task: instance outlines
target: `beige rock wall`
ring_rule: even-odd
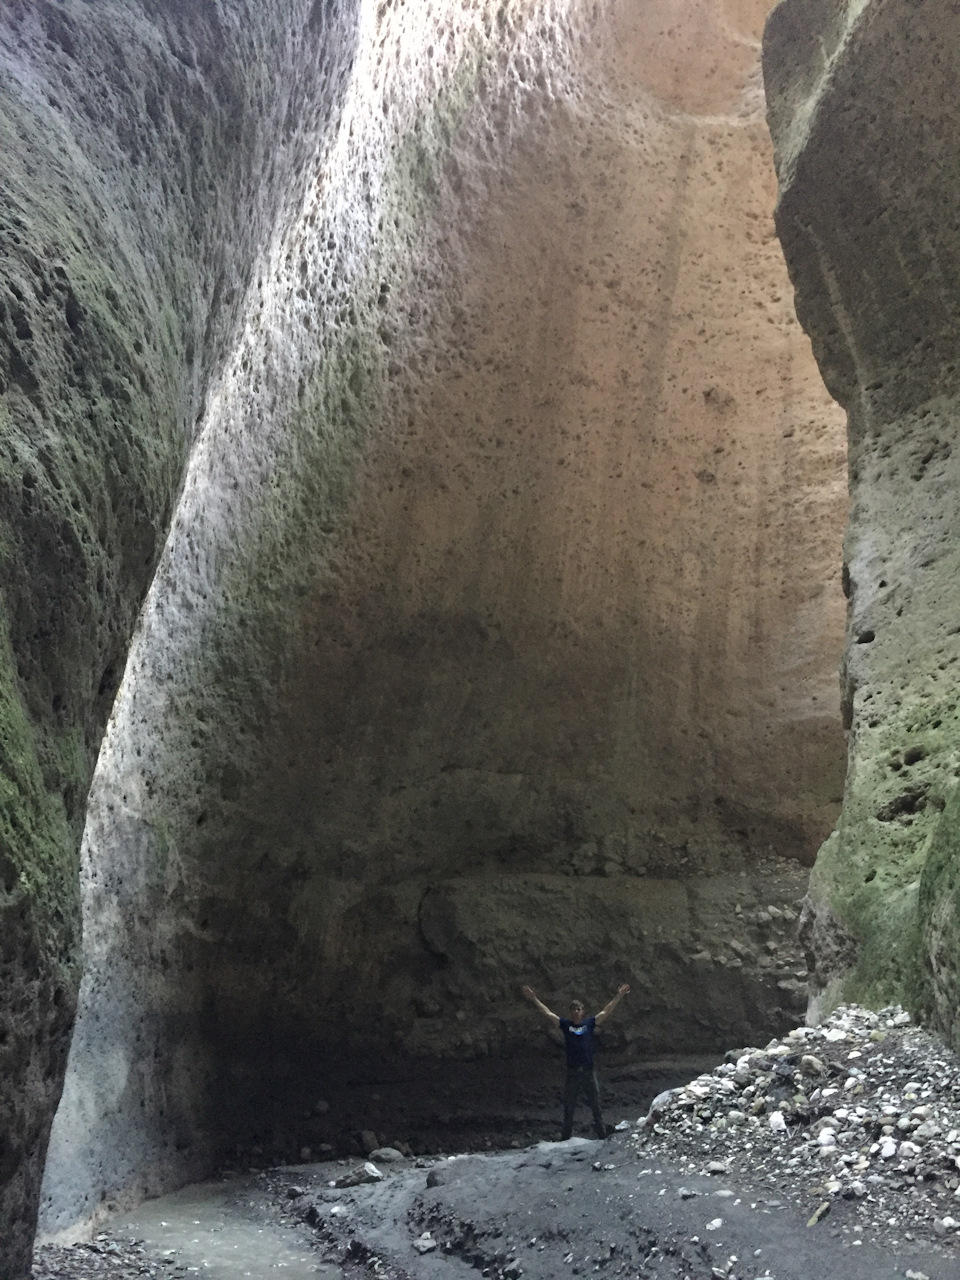
[[[836,565],[845,494],[840,414],[825,393],[798,328],[769,216],[773,192],[751,26],[704,5],[687,31],[688,14],[621,5],[585,56],[575,94],[544,103],[500,155],[476,158],[470,134],[455,152],[419,258],[416,297],[382,324],[395,369],[386,416],[365,454],[337,548],[337,572],[306,612],[306,651],[294,676],[290,728],[297,764],[288,779],[292,804],[322,788],[317,837],[372,873],[412,843],[446,864],[450,848],[521,859],[546,847],[552,860],[623,863],[635,870],[685,847],[691,868],[769,849],[809,859],[835,817],[843,768],[833,656],[844,611]]]
[[[757,62],[763,6],[711,3],[436,4],[363,6],[342,121],[272,242],[226,373],[209,387],[201,434],[97,769],[85,844],[87,974],[73,1056],[48,1168],[45,1226],[59,1230],[115,1198],[136,1196],[203,1166],[217,1145],[211,1095],[248,1077],[315,1066],[325,1020],[338,1019],[353,1052],[506,1052],[525,1037],[530,1010],[513,1003],[520,982],[532,978],[558,999],[629,974],[641,997],[621,1043],[646,1052],[714,1047],[796,1017],[803,1000],[789,931],[770,936],[768,904],[791,911],[813,852],[835,819],[844,769],[835,675],[843,609],[837,568],[845,501],[843,428],[798,326],[771,218],[774,189]]]

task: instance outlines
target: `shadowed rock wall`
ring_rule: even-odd
[[[797,292],[797,312],[809,332],[826,384],[849,413],[851,506],[845,553],[849,608],[844,683],[845,718],[850,728],[850,765],[841,823],[818,855],[804,929],[815,981],[815,1010],[850,997],[874,1003],[900,999],[935,1019],[958,1044],[957,779],[960,774],[960,710],[955,686],[960,647],[958,625],[958,362],[960,277],[957,84],[960,55],[960,18],[952,5],[936,2],[917,6],[895,0],[849,4],[786,2],[772,13],[765,40],[764,67],[780,185],[777,226]]]
[[[80,973],[78,849],[88,788],[105,721],[121,677],[133,626],[165,537],[204,389],[230,348],[242,302],[285,203],[285,191],[331,115],[338,96],[324,59],[336,6],[258,6],[62,3],[5,4],[0,27],[0,574],[0,1270],[6,1278],[26,1274],[49,1124],[60,1093]]]
[[[510,1052],[529,1037],[531,1013],[515,996],[524,979],[563,1001],[569,984],[598,995],[623,976],[635,984],[634,1013],[618,1021],[617,1045],[643,1053],[719,1046],[794,1019],[803,1003],[802,964],[788,927],[814,850],[835,819],[843,768],[835,674],[842,609],[836,562],[845,504],[842,427],[797,324],[769,214],[774,194],[757,63],[762,3],[457,5],[364,4],[328,79],[350,64],[337,118],[267,236],[227,361],[211,376],[180,502],[127,667],[92,791],[84,852],[86,980],[68,1080],[48,1166],[43,1223],[51,1231],[205,1168],[221,1140],[222,1098],[239,1125],[251,1083],[317,1069],[336,1024],[340,1054]]]

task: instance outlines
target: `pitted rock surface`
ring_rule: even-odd
[[[21,1277],[28,1265],[47,1138],[62,1085],[81,969],[79,851],[86,797],[106,721],[122,677],[131,635],[160,555],[208,389],[236,342],[238,321],[279,217],[338,105],[340,89],[325,58],[333,41],[350,53],[349,6],[300,3],[186,6],[153,2],[95,6],[73,0],[13,1],[0,13],[0,544],[0,991],[0,1272]]]
[[[271,240],[241,313],[236,342],[210,387],[171,535],[153,584],[92,790],[85,844],[86,976],[70,1074],[52,1148],[44,1222],[50,1231],[207,1166],[260,1087],[285,1092],[324,1058],[329,1024],[360,1054],[470,1055],[498,1042],[498,1012],[526,980],[564,994],[630,974],[649,989],[635,1047],[658,1052],[670,1033],[691,1052],[792,1023],[802,1002],[802,964],[739,921],[720,927],[742,873],[748,908],[796,902],[780,881],[797,879],[836,817],[843,763],[834,672],[842,609],[835,554],[845,507],[841,425],[797,325],[769,215],[773,189],[756,58],[764,6],[688,0],[678,22],[673,4],[592,3],[379,5],[363,0],[347,55],[330,70],[344,97]],[[711,1020],[679,993],[704,982],[718,1013]],[[681,1014],[670,1027],[657,1012],[677,994]],[[526,1034],[513,1012],[503,1032],[515,1044]]]
[[[77,846],[94,758],[82,856],[84,947],[80,1013],[41,1196],[44,1230],[65,1231],[206,1170],[247,1133],[258,1095],[296,1092],[319,1063],[402,1052],[453,1062],[526,1035],[512,1014],[498,1039],[498,1010],[526,979],[567,994],[629,971],[642,998],[620,1033],[623,1053],[657,1050],[670,1033],[691,1052],[790,1025],[804,996],[795,943],[758,912],[794,908],[803,871],[836,818],[844,760],[834,673],[843,611],[836,552],[846,501],[842,425],[800,330],[770,217],[773,183],[757,59],[764,0],[476,0],[238,0],[12,3],[0,18],[3,278],[0,299],[0,537],[4,591],[0,662],[3,1010],[0,1181],[3,1268],[25,1275],[47,1132],[61,1084],[79,974]],[[899,829],[937,801],[912,783],[890,820]],[[905,744],[902,768],[924,773]]]
[[[958,69],[960,17],[949,3],[916,6],[895,0],[813,6],[803,0],[785,0],[772,13],[765,37],[764,72],[780,185],[776,225],[795,286],[798,316],[810,335],[825,382],[849,414],[851,508],[843,574],[850,607],[844,662],[844,717],[850,729],[850,763],[842,819],[818,857],[810,894],[816,1009],[828,1009],[840,999],[861,999],[874,1007],[899,999],[960,1044],[957,805],[960,717],[954,674],[960,655],[956,626],[958,567],[957,342],[960,318],[954,281],[960,271],[960,249],[956,234],[958,123],[952,89]]]

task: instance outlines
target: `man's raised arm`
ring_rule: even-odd
[[[625,995],[629,993],[630,989],[629,984],[621,984],[616,994],[611,1000],[595,1017],[595,1023],[599,1024],[606,1019],[609,1014],[615,1009]]]
[[[558,1026],[560,1021],[560,1017],[542,1003],[534,991],[528,986],[522,986],[522,992],[554,1026]]]

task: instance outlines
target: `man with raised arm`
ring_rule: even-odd
[[[579,999],[571,1002],[569,1018],[561,1018],[542,1003],[535,992],[528,985],[522,988],[523,993],[553,1025],[563,1033],[566,1052],[566,1075],[564,1095],[564,1118],[562,1140],[568,1139],[572,1134],[574,1112],[581,1094],[591,1107],[596,1135],[603,1140],[607,1135],[600,1108],[598,1083],[594,1067],[594,1029],[605,1020],[630,990],[629,984],[622,984],[615,995],[597,1015],[584,1019],[584,1005]]]

